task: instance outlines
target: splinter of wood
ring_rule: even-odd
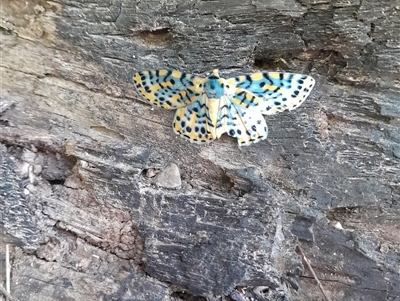
[[[310,262],[305,255],[300,245],[297,245],[297,249],[306,265],[311,272],[314,278],[317,282],[318,286],[323,294],[325,298],[327,301],[331,301],[331,300],[327,294],[317,276],[312,267]]]
[[[0,284],[0,291],[7,299],[7,301],[18,301],[18,300],[10,295],[1,283]]]

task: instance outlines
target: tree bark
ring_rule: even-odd
[[[289,1],[246,0],[130,1],[6,1],[2,3],[1,32],[0,177],[1,245],[13,244],[11,295],[18,300],[287,300],[400,300],[400,1]],[[208,145],[202,146],[188,143],[175,135],[172,129],[173,112],[149,106],[134,90],[132,76],[137,71],[168,68],[203,76],[217,67],[224,78],[264,70],[312,74],[317,84],[308,100],[297,110],[267,117],[269,138],[248,147],[238,148],[236,140],[225,135]],[[2,246],[0,262],[5,260]],[[298,245],[303,254],[295,252]]]

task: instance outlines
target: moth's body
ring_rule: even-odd
[[[206,143],[218,138],[224,133],[237,138],[239,145],[248,145],[266,138],[268,133],[268,129],[262,114],[269,115],[296,108],[306,99],[315,83],[314,79],[310,76],[290,73],[270,72],[259,73],[227,79],[220,78],[216,69],[206,78],[202,78],[179,72],[180,71],[156,70],[136,73],[134,77],[135,86],[144,97],[152,103],[167,109],[177,109],[173,125],[175,132],[192,142],[199,143]]]
[[[204,81],[204,92],[206,97],[203,96],[209,115],[210,121],[212,125],[211,131],[215,132],[217,124],[218,116],[218,112],[220,111],[221,103],[221,99],[224,95],[225,91],[224,92],[224,87],[223,80],[219,78],[218,70],[214,70],[208,78]],[[220,137],[215,137],[218,138]]]

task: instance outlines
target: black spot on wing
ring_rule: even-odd
[[[273,81],[272,80],[269,76],[268,73],[262,73],[264,78],[269,82],[269,85],[273,85]]]
[[[164,81],[168,81],[166,80],[171,76],[172,72],[171,70],[168,70],[164,77]]]
[[[181,82],[183,82],[186,77],[187,74],[186,73],[182,73],[180,79]]]

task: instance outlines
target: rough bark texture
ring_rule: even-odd
[[[3,0],[1,24],[0,181],[1,244],[12,243],[12,294],[22,300],[251,300],[325,300],[314,278],[296,251],[299,244],[328,295],[334,301],[371,300],[400,301],[400,2],[391,0],[365,1],[286,0],[144,1],[107,0],[23,1]],[[299,110],[268,117],[269,139],[239,150],[235,140],[225,136],[207,146],[192,145],[174,135],[171,127],[173,112],[149,107],[136,93],[131,82],[135,71],[167,68],[202,74],[218,67],[224,77],[260,70],[281,70],[311,74],[317,82],[314,92]],[[4,251],[2,247],[0,259],[4,268]]]

